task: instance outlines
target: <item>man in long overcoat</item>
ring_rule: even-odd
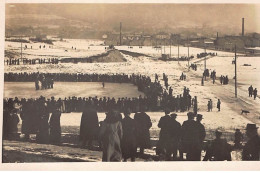
[[[182,152],[183,153],[187,153],[186,159],[190,161],[196,161],[196,150],[199,146],[200,142],[199,141],[199,131],[198,127],[197,122],[194,121],[194,113],[190,112],[187,113],[188,119],[189,120],[184,121],[182,125],[181,134],[182,132],[181,141],[181,147],[180,156],[182,160],[183,158]]]
[[[165,112],[165,116],[161,117],[158,124],[158,127],[161,128],[160,134],[159,136],[159,140],[157,146],[158,149],[157,150],[158,153],[156,154],[161,154],[165,155],[167,161],[168,160],[169,160],[171,156],[171,138],[172,124],[172,120],[169,114],[170,114],[170,110],[168,109],[166,109]]]
[[[38,110],[37,110],[39,118],[39,128],[38,132],[36,136],[36,139],[38,143],[48,143],[49,141],[49,122],[48,124],[49,118],[49,114],[46,102],[44,97],[41,96],[38,103]]]
[[[124,161],[127,161],[128,158],[131,158],[131,161],[135,161],[136,153],[136,125],[134,120],[130,117],[130,113],[129,109],[128,109],[124,111],[124,115],[125,117],[122,121],[123,135],[121,144],[122,150],[122,154]]]
[[[141,112],[137,112],[134,116],[134,118],[136,125],[136,131],[137,143],[137,147],[140,147],[140,154],[143,154],[145,148],[150,148],[150,134],[149,129],[151,128],[152,124],[150,117],[144,111],[144,107],[141,106],[140,111],[141,109]]]
[[[117,113],[115,111],[111,110],[105,115],[107,115],[105,120],[102,123],[100,127],[99,136],[99,138],[102,144],[102,148],[103,152],[102,159],[103,162],[120,162],[122,158],[121,143],[122,138],[123,134],[122,124]]]
[[[80,142],[82,143],[82,147],[83,147],[87,144],[86,143],[91,147],[92,143],[93,140],[97,140],[99,129],[99,123],[98,119],[97,112],[93,107],[91,104],[87,104],[84,110],[81,118],[80,131]]]
[[[196,120],[198,128],[199,142],[198,148],[196,148],[195,159],[200,161],[201,159],[201,153],[203,142],[206,136],[205,128],[203,124],[202,125],[201,121],[203,118],[204,117],[200,114],[197,114],[197,118]]]
[[[57,103],[53,111],[52,112],[51,117],[49,122],[50,130],[50,143],[55,144],[59,144],[61,141],[61,128],[60,121],[61,113],[58,108],[58,107]]]
[[[176,160],[177,155],[177,151],[179,147],[180,138],[181,134],[181,124],[177,121],[176,120],[177,114],[174,113],[170,115],[171,117],[171,140],[172,146],[171,144],[172,149],[171,151],[173,155],[173,160]]]

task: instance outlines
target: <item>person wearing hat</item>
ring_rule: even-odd
[[[165,110],[165,115],[159,119],[158,127],[162,130],[160,130],[159,140],[157,144],[156,151],[157,149],[157,155],[159,155],[161,154],[165,156],[166,160],[169,160],[171,156],[171,133],[172,123],[171,118],[169,114],[170,114],[170,111],[167,107]]]
[[[122,123],[121,122],[119,119],[118,115],[115,111],[111,110],[110,111],[106,113],[106,117],[102,124],[101,125],[99,133],[99,140],[100,140],[102,144],[102,148],[103,152],[102,159],[103,162],[120,162],[122,158],[121,143],[121,142],[123,135]]]
[[[181,133],[181,124],[177,121],[176,120],[177,114],[175,113],[173,113],[169,116],[171,117],[171,121],[172,125],[171,126],[171,141],[172,145],[171,147],[171,151],[173,155],[173,160],[177,160],[177,152],[179,145]]]
[[[186,159],[189,161],[196,161],[196,150],[199,146],[199,129],[196,121],[194,121],[194,113],[192,112],[187,112],[188,120],[184,121],[182,125],[181,132],[182,136],[181,137],[180,156],[180,159],[183,159],[183,153],[187,153]]]
[[[122,148],[122,155],[125,162],[126,162],[128,158],[131,158],[132,163],[134,160],[135,162],[136,152],[136,137],[135,133],[136,129],[135,122],[130,116],[131,113],[129,109],[125,109],[127,110],[124,110],[124,116],[125,116],[122,122],[123,135],[121,144]]]
[[[150,117],[150,116],[145,113],[145,109],[142,105],[140,108],[140,112],[137,112],[134,116],[134,118],[136,125],[137,148],[138,146],[140,149],[140,154],[144,154],[144,149],[146,148],[150,148],[150,134],[149,129],[151,128],[152,124]]]
[[[256,124],[247,124],[246,130],[246,134],[248,138],[248,140],[243,149],[242,156],[242,160],[259,160],[260,152],[260,139],[257,132],[258,127],[256,127]]]
[[[196,120],[198,128],[199,142],[198,148],[196,148],[196,152],[195,157],[196,155],[196,160],[199,160],[200,162],[201,158],[201,153],[203,142],[205,138],[206,134],[204,125],[201,122],[203,118],[203,115],[199,114],[197,114]]]
[[[221,138],[222,134],[223,133],[218,130],[216,130],[215,135],[216,135],[216,139],[213,140],[206,151],[206,154],[203,160],[204,161],[225,161],[223,160],[231,161],[231,146],[228,144],[226,139]]]
[[[93,107],[93,105],[89,103],[88,105],[87,103],[82,114],[80,126],[80,133],[79,138],[81,145],[81,147],[85,147],[86,143],[91,149],[92,145],[92,142],[98,138],[99,126],[99,124],[97,112]]]

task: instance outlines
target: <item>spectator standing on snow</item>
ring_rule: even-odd
[[[217,104],[218,111],[220,111],[221,102],[219,98]]]
[[[255,101],[257,94],[257,88],[255,88],[253,92],[254,98]]]
[[[253,88],[252,85],[248,88],[249,96],[250,97],[252,97],[253,92]]]

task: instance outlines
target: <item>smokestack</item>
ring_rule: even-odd
[[[244,36],[244,18],[242,18],[242,36]]]
[[[122,27],[122,23],[120,21],[120,47],[121,45],[121,33]]]

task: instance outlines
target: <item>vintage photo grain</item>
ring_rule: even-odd
[[[85,162],[181,162],[191,161],[208,163],[214,161],[260,161],[260,140],[259,136],[260,116],[260,101],[258,91],[260,87],[260,11],[260,4],[217,4],[127,3],[5,3],[4,65],[4,71],[2,141],[2,163]]]

